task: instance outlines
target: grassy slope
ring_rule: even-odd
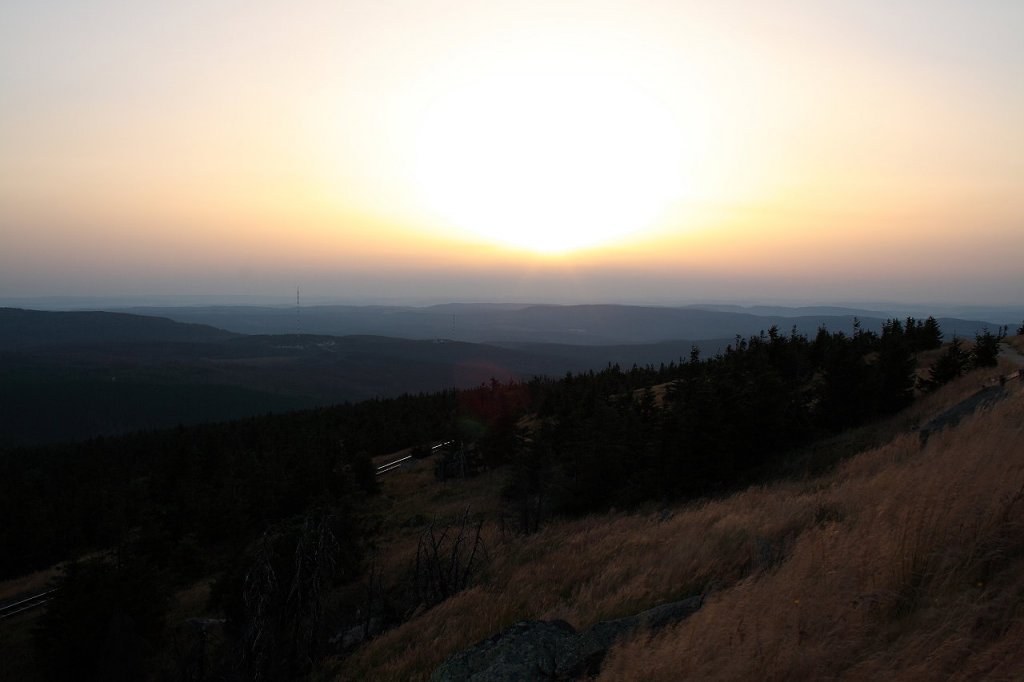
[[[564,618],[579,628],[694,593],[709,593],[705,609],[679,626],[619,642],[606,660],[601,679],[889,679],[971,679],[1012,677],[1024,667],[1024,519],[1024,389],[1018,380],[1007,384],[1012,396],[921,444],[917,434],[903,429],[907,423],[922,422],[977,390],[983,382],[1018,368],[1004,359],[999,369],[973,373],[927,396],[882,428],[893,436],[820,477],[753,488],[727,498],[642,514],[613,513],[554,523],[529,538],[504,536],[494,523],[487,533],[491,562],[482,582],[378,638],[330,671],[342,679],[424,679],[441,660],[518,620]],[[451,513],[459,505],[485,504],[496,488],[493,480],[438,488],[421,471],[397,474],[385,490],[398,515]],[[406,538],[385,562],[396,572],[415,548],[414,531],[405,530]],[[446,510],[434,506],[447,497]]]

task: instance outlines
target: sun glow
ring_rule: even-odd
[[[541,253],[555,254],[608,243],[649,227],[668,206],[687,192],[687,180],[682,163],[686,155],[679,130],[669,109],[642,88],[616,75],[564,64],[553,68],[550,61],[494,70],[436,98],[422,120],[417,140],[415,162],[416,182],[427,206],[450,224],[494,242]]]

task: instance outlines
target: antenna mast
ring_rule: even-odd
[[[300,289],[298,285],[296,287],[296,331],[297,343],[300,339],[301,334],[300,311],[301,307],[300,302]]]

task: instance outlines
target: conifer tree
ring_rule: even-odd
[[[912,318],[908,318],[906,328],[902,327],[898,319],[893,319],[884,323],[879,345],[879,355],[877,363],[879,378],[879,411],[884,414],[895,412],[910,403],[913,397],[915,362],[910,337],[917,328]]]
[[[983,332],[975,335],[975,344],[971,352],[971,364],[975,367],[987,367],[996,366],[1000,343],[1005,336],[1005,329],[1000,328],[996,335],[986,328]]]
[[[942,333],[935,318],[930,316],[925,320],[916,320],[912,317],[908,317],[906,321],[905,334],[913,352],[935,349],[941,347]]]
[[[929,389],[933,389],[945,384],[962,375],[968,366],[970,359],[970,354],[963,349],[961,340],[954,336],[953,340],[942,355],[938,358],[929,371],[930,378],[924,386]]]

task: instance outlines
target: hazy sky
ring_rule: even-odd
[[[1024,3],[1019,0],[804,2],[330,0],[324,2],[35,0],[0,5],[0,296],[197,294],[279,296],[299,285],[315,296],[385,300],[468,299],[665,302],[719,299],[828,301],[858,299],[1019,304],[1024,295]]]

